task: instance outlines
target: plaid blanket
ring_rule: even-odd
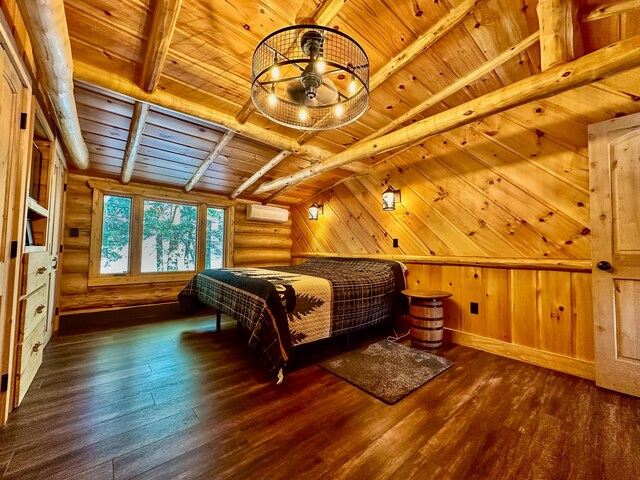
[[[206,270],[195,275],[179,295],[179,301],[185,310],[193,311],[203,304],[209,305],[238,320],[250,333],[249,345],[255,349],[270,371],[277,372],[290,358],[293,346],[322,338],[337,336],[391,319],[395,312],[405,308],[405,302],[400,292],[405,287],[403,267],[399,262],[370,259],[318,258],[310,260],[301,265],[266,269],[224,269]],[[322,285],[329,285],[328,292]]]

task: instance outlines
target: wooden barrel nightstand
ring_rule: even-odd
[[[410,333],[413,346],[424,348],[438,348],[442,345],[443,331],[443,313],[442,300],[451,296],[450,292],[410,289],[406,289],[401,292],[410,299]]]

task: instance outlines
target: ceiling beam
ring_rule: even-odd
[[[247,123],[246,122],[256,110],[256,107],[252,100],[251,96],[242,107],[238,114],[236,116],[236,120],[241,124]]]
[[[541,67],[543,71],[572,60],[580,56],[583,52],[578,20],[578,7],[575,0],[539,0],[537,7],[537,13],[540,30]]]
[[[316,147],[307,145],[301,146],[296,140],[281,134],[250,124],[239,124],[233,116],[216,110],[209,105],[205,105],[180,97],[162,89],[158,89],[152,94],[144,91],[134,82],[117,74],[99,69],[85,63],[76,61],[74,65],[74,76],[77,81],[108,90],[125,97],[204,120],[222,127],[226,130],[231,130],[246,137],[279,150],[287,150],[294,154],[314,161],[332,156],[332,152]]]
[[[220,139],[213,149],[196,171],[192,177],[184,187],[184,191],[187,192],[191,191],[206,171],[219,155],[229,142],[234,136],[235,132],[231,131],[227,131]]]
[[[131,180],[135,165],[137,154],[150,107],[147,103],[136,102],[134,108],[132,117],[123,161],[123,165],[121,175],[121,183],[128,184]]]
[[[390,77],[424,52],[441,38],[467,18],[476,8],[488,0],[465,0],[454,8],[408,46],[393,58],[372,77],[370,83],[370,92],[374,90]]]
[[[142,73],[140,86],[147,92],[153,93],[157,87],[165,60],[168,53],[171,41],[176,25],[182,2],[182,0],[156,0],[154,8],[152,25],[148,40],[145,60]]]
[[[37,1],[19,0],[18,4],[25,21],[38,67],[38,73],[55,112],[58,127],[64,144],[69,154],[71,162],[78,168],[85,169],[89,167],[89,155],[87,147],[83,139],[79,122],[73,90],[73,62],[63,0],[41,0]]]
[[[314,16],[314,22],[319,25],[328,25],[339,13],[348,1],[349,0],[326,0],[318,10]]]
[[[369,94],[377,88],[389,78],[433,45],[445,35],[467,18],[476,8],[487,0],[465,0],[446,15],[439,20],[413,42],[389,61],[371,78],[369,88]],[[309,130],[298,136],[298,142],[302,144],[308,141],[320,132],[316,130]]]
[[[519,54],[537,42],[539,38],[539,33],[535,32],[517,44],[482,65],[426,99],[402,115],[366,137],[360,141],[366,141],[378,137],[395,129],[413,118],[451,95],[483,77]]]
[[[285,185],[270,196],[261,201],[262,204],[265,205],[270,203],[276,198],[280,196],[286,191],[294,187],[292,186]]]
[[[235,190],[232,193],[229,197],[232,201],[236,198],[248,188],[261,178],[270,170],[278,164],[283,160],[291,154],[286,150],[279,153],[244,182]]]
[[[509,49],[483,64],[483,65],[439,91],[411,109],[407,112],[366,137],[359,142],[366,141],[380,136],[397,128],[437,103],[482,77],[528,48],[538,41],[540,32],[536,32]],[[300,144],[304,143],[317,133],[317,131],[307,131],[297,139]],[[365,167],[364,171],[368,171],[369,167]],[[351,165],[346,165],[342,168],[347,168]]]
[[[299,183],[306,179],[371,155],[380,154],[453,129],[520,105],[545,98],[562,92],[598,81],[626,70],[640,66],[640,35],[618,42],[583,56],[575,60],[524,79],[390,133],[364,142],[360,142],[327,160],[319,162],[294,174],[262,184],[253,194],[259,194]]]
[[[361,173],[369,170],[370,166],[363,162],[360,162],[356,161],[342,167],[346,170],[356,173]]]
[[[330,23],[349,0],[325,0],[325,1],[315,15],[313,21],[318,25],[326,25]],[[236,116],[236,120],[241,124],[244,124],[256,110],[256,108],[250,95],[250,97]]]
[[[581,22],[589,22],[616,15],[620,15],[630,11],[640,9],[640,0],[624,0],[619,2],[602,5],[597,6],[581,17]]]

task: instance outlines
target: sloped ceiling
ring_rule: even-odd
[[[587,197],[585,124],[638,109],[632,79],[587,88],[588,102],[583,89],[543,102],[535,108],[528,105],[428,141],[388,160],[396,170],[406,168],[426,170],[431,158],[446,154],[454,164],[481,170],[494,168],[485,159],[493,150],[500,160],[517,166],[516,158],[538,174],[543,185],[559,182]],[[184,0],[157,89],[235,117],[249,98],[251,54],[259,41],[272,31],[294,23],[308,22],[323,4],[320,0],[223,1]],[[480,4],[463,22],[372,92],[370,109],[359,121],[341,129],[322,132],[310,140],[308,144],[335,154],[402,115],[415,104],[498,55],[538,29],[535,0],[489,0]],[[155,5],[155,0],[65,0],[74,61],[104,74],[138,82],[141,73]],[[369,53],[372,75],[462,0],[417,1],[348,0],[329,25],[355,38]],[[133,179],[154,183],[184,185],[224,132],[220,126],[152,107]],[[77,91],[82,130],[91,152],[91,173],[118,177],[134,101],[78,82]],[[195,189],[228,195],[280,150],[236,135]],[[541,71],[538,44],[424,112],[414,122]],[[640,13],[630,13],[582,25],[585,52],[639,33]],[[305,200],[352,175],[353,171],[338,169],[313,178],[277,198],[278,203],[293,204]],[[290,174],[313,163],[315,159],[291,156],[268,174],[264,181]],[[247,123],[295,139],[301,133],[275,124],[256,113]],[[583,229],[588,222],[570,209],[564,213]],[[519,188],[532,177],[525,173],[510,180]],[[582,256],[585,250],[563,246],[569,256]],[[251,187],[242,197],[261,201],[270,195],[254,196]],[[604,2],[580,1],[581,12]],[[385,168],[379,166],[366,181],[382,183],[377,173]],[[389,154],[368,159],[364,167],[383,161]],[[573,227],[556,242],[568,241],[575,233]],[[549,160],[557,155],[561,166]],[[442,215],[454,222],[451,212]],[[526,218],[514,211],[513,218]],[[539,244],[535,251],[545,251]]]
[[[507,257],[526,258],[591,258],[588,145],[587,125],[607,119],[640,111],[640,70],[632,70],[602,82],[574,90],[543,101],[528,104],[431,138],[412,149],[382,161],[367,175],[354,176],[293,208],[293,248],[295,252]],[[388,185],[401,190],[402,200],[394,212],[381,211],[381,193]],[[317,221],[307,220],[307,207],[312,200],[324,205],[324,215]],[[399,248],[393,248],[392,238],[399,239]]]

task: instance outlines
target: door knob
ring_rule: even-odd
[[[612,266],[609,262],[605,261],[599,261],[596,266],[599,270],[606,271],[610,270],[612,267]]]

